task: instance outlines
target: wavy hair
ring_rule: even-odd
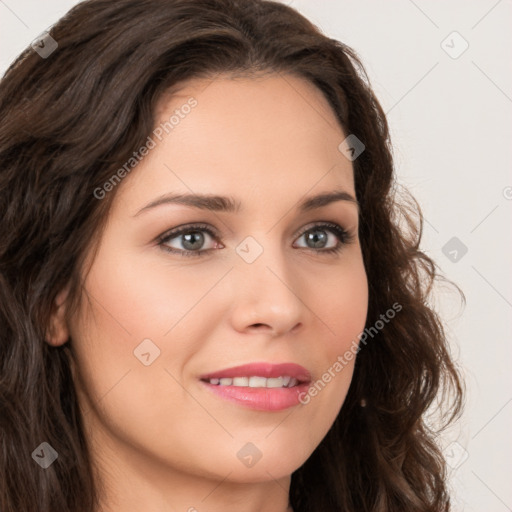
[[[345,133],[356,135],[367,148],[353,163],[356,195],[361,207],[359,233],[369,288],[367,327],[373,326],[392,303],[399,303],[403,309],[359,351],[349,392],[331,429],[307,461],[291,475],[290,502],[295,512],[444,512],[450,510],[445,463],[431,426],[424,420],[426,411],[434,407],[443,412],[443,427],[461,415],[464,385],[451,355],[441,319],[429,301],[435,280],[444,279],[433,260],[419,249],[423,223],[421,209],[411,196],[398,197],[387,121],[355,50],[325,35],[293,8],[269,0],[86,0],[74,7],[49,31],[59,47],[44,59],[29,46],[11,65],[0,82],[0,372],[0,509],[4,512],[94,512],[99,504],[99,493],[70,370],[74,341],[55,348],[45,342],[46,329],[58,293],[70,283],[70,313],[79,306],[85,255],[100,237],[116,190],[99,201],[93,193],[144,143],[154,127],[154,109],[160,97],[185,80],[222,74],[252,76],[266,72],[302,76],[323,92]],[[43,440],[58,451],[58,460],[43,472],[30,455]]]

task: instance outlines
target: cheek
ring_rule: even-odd
[[[84,284],[90,299],[90,304],[84,298],[82,318],[71,331],[76,356],[90,401],[95,403],[112,390],[114,386],[127,390],[121,398],[132,404],[150,404],[163,396],[157,390],[164,390],[167,397],[170,389],[174,394],[181,394],[180,387],[174,384],[166,369],[170,370],[180,381],[182,369],[187,361],[196,353],[207,338],[215,319],[220,317],[219,302],[206,296],[228,269],[193,265],[184,269],[183,264],[167,265],[148,265],[147,261],[134,257],[111,258],[112,251],[105,247],[105,252],[100,252]]]
[[[318,275],[316,284],[311,282],[307,297],[312,297],[307,301],[312,305],[320,323],[324,325],[323,334],[323,352],[332,362],[350,346],[354,340],[358,341],[358,336],[364,330],[368,308],[368,287],[367,278],[362,259],[354,257],[341,267],[339,272],[324,276]]]
[[[98,301],[103,307],[120,326],[134,338],[155,336],[162,337],[193,310],[205,294],[216,282],[222,274],[214,269],[193,265],[184,269],[181,263],[167,264],[157,260],[153,265],[143,258],[130,256],[119,260],[119,264],[111,265],[107,262],[99,263],[89,277],[86,285],[88,289],[94,290],[98,297]]]
[[[367,279],[362,260],[359,260],[341,270],[335,279],[317,281],[323,283],[322,287],[317,286],[311,289],[308,295],[310,299],[308,303],[315,305],[319,329],[323,333],[314,352],[314,365],[317,371],[309,390],[301,399],[304,406],[304,421],[307,421],[310,427],[307,431],[311,437],[311,445],[315,445],[328,431],[342,406],[351,383],[359,342],[359,337],[364,329],[368,307],[368,288]]]

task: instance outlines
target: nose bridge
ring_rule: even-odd
[[[274,237],[263,233],[247,237],[236,247],[237,259],[235,266],[235,294],[236,310],[235,317],[239,328],[245,328],[255,324],[264,324],[270,326],[273,330],[281,332],[291,329],[301,322],[304,309],[304,304],[299,294],[300,285],[290,267],[291,263],[287,258],[282,243]]]

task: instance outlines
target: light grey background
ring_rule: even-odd
[[[466,411],[461,422],[439,440],[449,460],[454,511],[512,511],[510,426],[512,417],[512,390],[510,372],[512,357],[511,333],[512,281],[510,269],[512,242],[510,219],[512,204],[511,147],[512,135],[512,32],[509,27],[512,14],[512,0],[447,1],[401,0],[382,2],[375,0],[282,0],[300,11],[326,33],[354,48],[363,60],[373,86],[388,116],[394,145],[398,178],[418,199],[425,215],[423,250],[437,261],[445,275],[459,284],[467,296],[467,307],[462,309],[456,296],[443,287],[438,290],[435,303],[443,315],[454,353],[463,367],[468,389]],[[18,53],[77,2],[72,0],[0,0],[0,74]],[[444,247],[454,236],[468,248],[464,256],[459,247]],[[467,51],[454,58],[467,45]]]

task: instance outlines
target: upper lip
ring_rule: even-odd
[[[311,382],[311,375],[303,366],[293,363],[262,363],[251,363],[221,370],[206,374],[200,377],[201,380],[207,380],[215,378],[226,378],[243,377],[258,376],[268,378],[277,378],[281,376],[289,376],[296,379],[301,383]]]

